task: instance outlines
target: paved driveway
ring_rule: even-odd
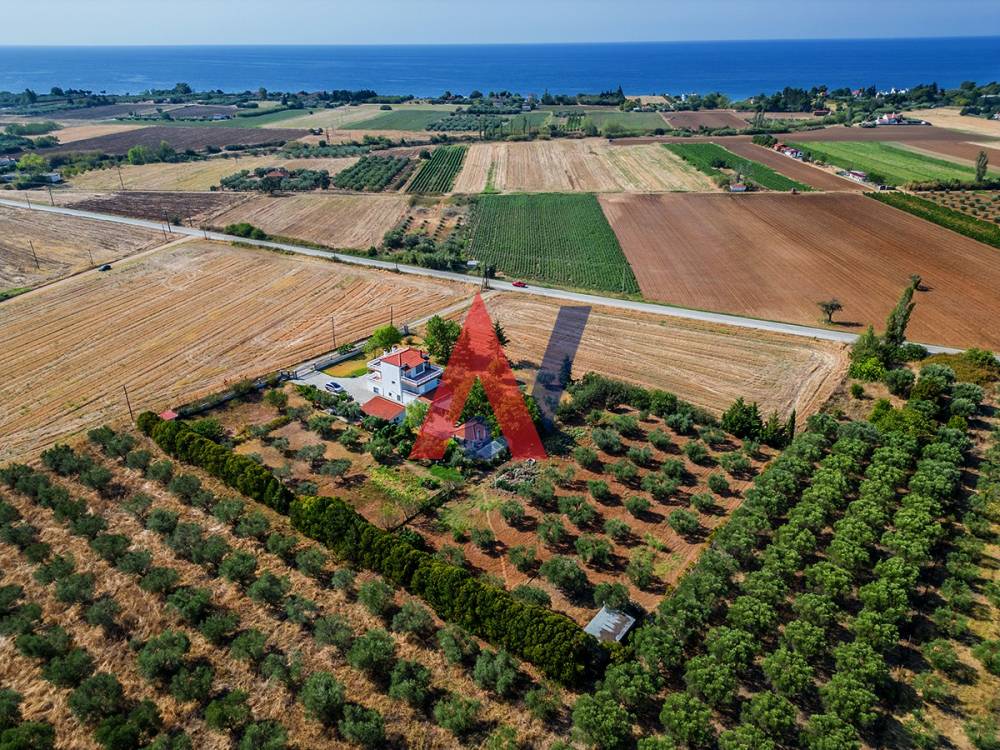
[[[336,382],[342,386],[348,395],[360,405],[362,405],[375,396],[368,388],[364,376],[351,378],[347,377],[332,377],[320,371],[316,371],[304,377],[292,380],[295,385],[312,385],[321,390],[325,390],[326,385],[332,382]]]

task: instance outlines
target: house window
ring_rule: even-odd
[[[375,394],[379,394],[379,388],[374,386],[373,391]]]

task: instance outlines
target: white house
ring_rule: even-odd
[[[391,351],[367,363],[368,374],[365,382],[372,393],[385,399],[405,406],[438,388],[444,369],[429,362],[429,355],[411,347],[395,348]]]

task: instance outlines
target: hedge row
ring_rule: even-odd
[[[287,515],[294,494],[269,471],[247,457],[236,454],[191,430],[183,423],[174,421],[168,422],[151,412],[144,412],[137,420],[138,427],[150,437],[167,453],[178,459],[202,468],[231,487],[281,513]]]
[[[989,223],[911,194],[896,192],[865,193],[869,197],[966,236],[1000,249],[1000,226]]]
[[[429,553],[392,534],[375,527],[342,500],[324,497],[294,497],[268,470],[194,433],[181,422],[166,422],[148,411],[139,417],[139,427],[168,454],[205,469],[230,486],[290,516],[292,524],[299,532],[323,544],[358,566],[377,572],[428,602],[441,617],[534,664],[549,677],[567,685],[579,685],[603,666],[608,656],[595,641],[568,618],[544,608],[519,601],[504,590],[484,583],[462,568],[442,562]]]

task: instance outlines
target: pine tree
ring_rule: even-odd
[[[981,150],[977,156],[976,165],[975,181],[978,183],[982,183],[986,177],[988,166],[988,156],[985,151]]]

